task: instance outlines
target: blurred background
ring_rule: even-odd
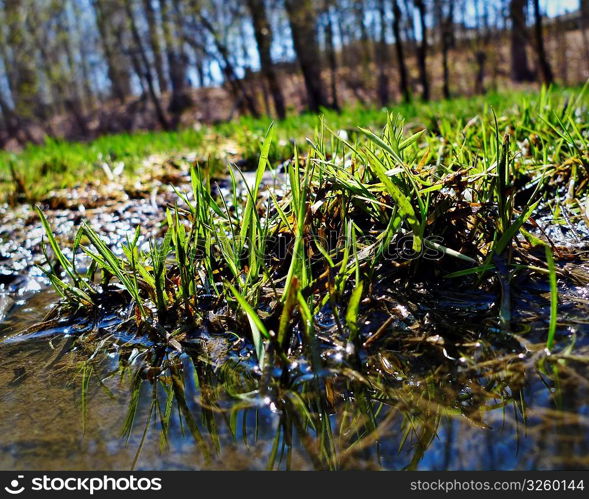
[[[388,106],[400,101],[439,99],[545,84],[580,85],[589,78],[589,0],[138,0],[0,0],[0,148],[17,151],[28,143],[41,143],[48,137],[85,141],[104,134],[140,130],[169,129],[228,121],[242,115],[282,117],[293,113],[351,106]]]

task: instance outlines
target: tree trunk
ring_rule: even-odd
[[[166,56],[168,64],[169,77],[172,95],[169,103],[168,110],[173,116],[174,127],[178,125],[182,113],[191,105],[192,101],[186,90],[188,57],[183,48],[184,36],[181,35],[182,28],[176,25],[173,20],[177,16],[173,16],[172,7],[169,3],[169,0],[159,0],[161,12],[163,20],[162,24],[165,43]],[[176,14],[178,14],[179,5],[175,4]]]
[[[273,63],[271,55],[272,36],[272,29],[267,16],[264,0],[247,0],[247,5],[252,18],[256,42],[259,55],[262,73],[267,82],[273,101],[275,110],[279,119],[284,119],[286,115],[284,99],[278,78]]]
[[[3,115],[7,133],[8,133],[9,137],[14,138],[20,145],[24,146],[28,142],[35,143],[34,137],[31,134],[27,126],[20,118],[10,107],[4,100],[0,94],[0,110]]]
[[[125,0],[125,9],[130,25],[131,31],[142,66],[143,74],[147,85],[149,96],[154,106],[158,120],[164,130],[168,130],[171,128],[169,123],[162,108],[161,103],[156,93],[155,89],[153,76],[150,68],[149,61],[146,55],[137,26],[132,10],[131,0]]]
[[[80,80],[78,70],[79,67],[74,55],[74,49],[71,38],[73,32],[65,5],[61,5],[62,9],[57,16],[57,23],[61,36],[61,50],[66,56],[67,67],[64,82],[68,89],[64,101],[67,110],[71,113],[83,134],[85,137],[88,132],[86,121],[84,117],[83,84]]]
[[[108,76],[111,83],[112,96],[117,98],[122,104],[131,93],[131,74],[128,68],[128,64],[123,55],[123,51],[118,42],[123,38],[122,34],[121,17],[111,0],[93,0],[93,4],[98,30],[100,34],[101,42],[108,69]]]
[[[451,96],[450,88],[449,65],[448,57],[450,47],[453,41],[454,1],[450,0],[448,3],[448,11],[444,11],[444,0],[438,0],[435,7],[439,10],[438,15],[438,19],[440,30],[440,37],[442,57],[443,81],[443,95],[445,99],[449,99]]]
[[[580,9],[580,18],[579,27],[582,35],[584,48],[585,58],[586,63],[585,65],[589,70],[589,37],[588,33],[589,23],[589,0],[580,0],[579,11]]]
[[[568,68],[567,45],[567,33],[566,20],[560,19],[556,28],[557,34],[557,39],[558,47],[557,51],[559,55],[558,62],[558,71],[562,84],[566,86],[569,84],[568,77]]]
[[[90,110],[94,107],[95,97],[92,85],[93,78],[91,74],[92,70],[90,62],[91,56],[95,48],[84,43],[84,33],[82,30],[82,26],[78,23],[75,29],[77,40],[77,48],[81,64],[81,70],[83,82],[83,95],[87,110]],[[81,17],[82,13],[78,3],[73,3],[73,11],[74,19]]]
[[[150,44],[153,55],[154,66],[158,81],[160,92],[165,92],[169,89],[164,70],[164,64],[159,35],[158,30],[158,25],[156,13],[153,4],[152,0],[143,0],[144,9],[148,25],[149,39]]]
[[[543,82],[547,85],[553,84],[553,73],[545,51],[543,35],[542,20],[542,16],[539,4],[539,0],[533,0],[535,27],[535,35],[536,49],[540,71],[542,75]]]
[[[386,38],[385,0],[378,0],[377,8],[378,6],[379,30],[379,40],[376,49],[376,59],[378,74],[377,94],[380,105],[385,108],[389,103],[389,89],[388,66],[389,64],[388,49]]]
[[[483,8],[481,13],[480,0],[475,0],[474,4],[475,18],[476,34],[472,42],[472,47],[476,69],[474,87],[474,94],[483,94],[486,92],[485,83],[485,77],[486,65],[488,57],[486,51],[489,41],[491,33],[489,29],[488,18],[488,6],[484,3]],[[499,39],[502,35],[499,31],[498,35]],[[499,43],[496,39],[495,43]]]
[[[366,8],[364,0],[354,0],[353,5],[355,18],[355,23],[359,29],[360,54],[362,66],[362,76],[360,84],[363,86],[365,81],[369,76],[370,70],[369,66],[371,57],[368,30],[366,26],[365,18]]]
[[[427,72],[427,47],[428,43],[427,39],[426,8],[424,0],[414,0],[419,14],[419,18],[421,34],[421,39],[417,49],[417,60],[420,78],[420,82],[422,89],[422,98],[424,101],[428,101],[430,96]]]
[[[475,94],[484,94],[486,91],[484,83],[485,77],[485,65],[487,58],[486,53],[482,50],[477,50],[475,53],[475,59],[477,67],[477,71],[475,79]]]
[[[401,21],[402,13],[397,0],[392,0],[393,4],[393,12],[394,16],[393,21],[393,29],[399,74],[399,89],[404,101],[408,103],[411,101],[411,95],[409,90],[407,72],[405,60],[403,42],[401,34]]]
[[[534,77],[529,68],[526,51],[526,25],[525,10],[526,0],[510,0],[511,37],[511,76],[512,80],[518,82],[533,81]]]
[[[294,48],[303,74],[307,96],[309,111],[319,112],[322,107],[330,107],[325,95],[323,87],[319,54],[319,48],[316,33],[316,14],[314,6],[311,0],[285,0],[285,5],[291,28]]]
[[[337,88],[337,63],[334,36],[333,23],[330,2],[326,2],[325,7],[326,24],[325,27],[325,35],[327,47],[327,58],[330,70],[331,104],[332,107],[336,110],[340,110]]]
[[[16,114],[25,119],[30,119],[36,117],[38,106],[38,97],[39,83],[35,67],[35,57],[34,48],[27,38],[27,31],[25,24],[27,14],[25,6],[21,0],[5,0],[4,5],[7,28],[7,44],[12,50],[13,57],[8,69],[11,74],[12,94]]]

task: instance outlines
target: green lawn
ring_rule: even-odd
[[[30,145],[18,155],[0,151],[0,197],[17,191],[19,200],[41,200],[51,189],[71,186],[89,179],[104,178],[103,161],[111,166],[123,161],[128,176],[145,157],[155,153],[169,154],[187,152],[195,153],[201,162],[209,161],[217,167],[223,167],[226,160],[233,161],[242,160],[241,164],[255,168],[260,145],[271,121],[267,118],[258,120],[243,118],[237,121],[216,126],[170,132],[151,132],[105,136],[89,143],[75,143],[50,140],[39,146]],[[493,109],[500,120],[500,126],[513,126],[517,131],[518,138],[524,138],[538,129],[545,140],[554,135],[552,128],[537,120],[545,118],[552,124],[559,126],[551,112],[560,111],[569,97],[581,94],[576,89],[553,89],[549,96],[517,92],[506,94],[490,94],[483,97],[456,99],[425,104],[417,102],[413,104],[393,106],[391,110],[404,116],[410,128],[424,127],[429,130],[429,142],[434,146],[436,134],[452,139],[474,117],[489,124]],[[276,125],[276,138],[270,150],[270,157],[273,162],[291,157],[295,142],[301,150],[305,148],[305,138],[313,136],[319,121],[315,115],[298,115],[289,117]],[[332,129],[353,132],[359,126],[382,127],[386,123],[387,111],[382,109],[366,109],[356,108],[337,113],[326,110],[325,119]],[[586,107],[588,99],[585,92],[580,98],[579,108]],[[583,122],[579,117],[573,117],[580,126]]]

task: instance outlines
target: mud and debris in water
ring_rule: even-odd
[[[546,334],[550,311],[549,279],[524,274],[512,283],[512,319],[509,333],[497,326],[497,294],[468,286],[468,279],[439,282],[378,280],[362,303],[361,342],[353,345],[340,333],[339,316],[328,303],[315,318],[321,371],[294,344],[286,367],[259,369],[253,346],[231,315],[211,297],[206,317],[199,327],[175,337],[164,349],[155,339],[162,331],[138,328],[131,303],[114,290],[93,315],[61,315],[54,311],[58,298],[37,266],[44,262],[40,245],[45,233],[31,206],[2,210],[0,230],[0,455],[1,469],[353,469],[459,470],[464,469],[576,469],[589,467],[589,264],[586,227],[567,229],[550,225],[549,216],[536,222],[571,257],[559,263],[567,278],[559,280],[558,348],[546,351]],[[42,202],[57,238],[66,243],[84,218],[116,249],[140,224],[142,237],[161,237],[166,208],[178,202],[175,191],[191,184],[186,168],[167,165],[151,177],[123,187],[116,181],[54,192]],[[279,172],[264,179],[276,187],[283,175]]]

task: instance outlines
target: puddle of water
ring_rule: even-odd
[[[528,320],[527,334],[518,340],[493,338],[481,323],[464,319],[465,309],[462,297],[446,293],[444,306],[454,318],[420,341],[411,336],[391,338],[368,352],[361,370],[354,375],[346,362],[328,363],[321,378],[314,377],[305,361],[292,366],[287,383],[269,383],[269,388],[258,392],[260,377],[240,343],[223,336],[202,337],[187,343],[186,354],[161,354],[139,348],[123,335],[106,343],[102,333],[77,342],[75,334],[63,335],[65,325],[21,337],[13,334],[43,317],[55,297],[45,291],[14,310],[1,327],[0,363],[0,469],[62,470],[83,469],[326,469],[585,469],[589,467],[589,351],[585,310],[578,309],[577,340],[574,358],[538,361],[545,353],[535,341],[536,322]],[[486,312],[482,295],[469,311],[482,317]],[[464,337],[462,344],[453,340],[447,350],[443,338]],[[337,357],[325,350],[326,360]],[[456,357],[467,351],[468,358]]]

